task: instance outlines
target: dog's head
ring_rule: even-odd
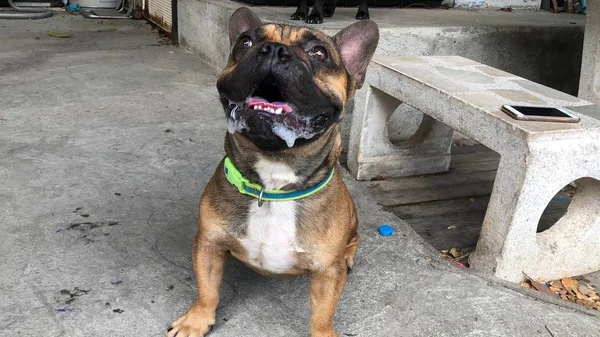
[[[261,149],[276,150],[301,145],[315,139],[333,125],[339,122],[345,105],[356,89],[361,87],[364,81],[367,66],[376,48],[379,35],[377,25],[371,21],[360,21],[349,26],[330,38],[316,29],[280,24],[262,24],[259,18],[247,8],[240,8],[231,16],[229,30],[231,52],[228,63],[217,83],[220,99],[225,109],[230,133],[241,132]]]

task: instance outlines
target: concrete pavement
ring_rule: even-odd
[[[224,119],[216,98],[215,77],[210,68],[188,51],[168,45],[145,23],[138,21],[89,21],[76,16],[60,15],[40,21],[0,21],[0,241],[0,336],[162,336],[170,322],[186,310],[196,297],[191,263],[191,244],[196,226],[197,200],[223,154]],[[536,299],[527,290],[515,291],[496,281],[484,279],[439,260],[436,253],[405,222],[382,210],[364,189],[345,176],[359,209],[362,241],[334,323],[341,336],[596,336],[600,326],[598,316]],[[279,280],[261,277],[230,258],[226,269],[214,336],[307,336],[309,315],[308,278]],[[380,237],[375,230],[383,223],[394,225],[396,232],[392,237]],[[48,36],[48,30],[71,31],[72,38],[58,39]],[[116,32],[97,32],[103,27],[116,27]]]

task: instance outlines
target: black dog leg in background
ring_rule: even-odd
[[[363,20],[368,19],[370,18],[368,8],[368,0],[362,0],[360,4],[359,5],[358,11],[356,15],[356,19],[359,20]]]
[[[323,10],[324,17],[332,17],[335,11],[337,3],[337,0],[327,0],[326,4],[325,2],[324,12]]]
[[[318,24],[322,23],[324,17],[332,17],[335,11],[338,0],[315,0],[313,8],[309,15],[309,4],[308,0],[300,0],[300,2],[295,13],[291,17],[292,20],[305,20],[306,23],[314,24]],[[364,20],[370,18],[368,7],[368,0],[361,0],[356,16],[356,20]]]
[[[308,23],[315,24],[319,24],[323,22],[324,14],[324,4],[325,0],[315,0],[314,6],[313,7],[310,13],[307,17],[305,22]]]
[[[305,20],[308,14],[309,7],[308,4],[308,0],[301,0],[298,6],[296,11],[291,17],[292,20]]]

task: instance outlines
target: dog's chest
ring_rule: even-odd
[[[257,200],[251,200],[247,221],[247,228],[246,235],[239,240],[248,253],[247,262],[256,268],[273,273],[283,273],[294,266],[296,253],[302,251],[298,244],[296,229],[297,203],[292,201],[265,202],[262,207],[258,206]],[[267,190],[278,189],[290,183],[296,182],[298,178],[290,167],[282,164],[261,159],[254,167],[264,183]]]

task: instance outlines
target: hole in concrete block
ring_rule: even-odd
[[[408,139],[413,136],[421,124],[423,119],[423,113],[416,109],[408,105],[403,103],[395,110],[389,119],[387,126],[387,130],[390,142],[397,146],[401,146]]]
[[[562,188],[548,204],[538,223],[537,236],[537,242],[540,247],[554,253],[560,250],[565,249],[582,239],[589,233],[593,226],[600,227],[600,181],[587,177],[578,179]]]
[[[386,132],[391,143],[396,146],[402,148],[413,148],[421,145],[432,130],[434,119],[424,114],[418,110],[402,102],[389,118]],[[479,145],[478,142],[461,133],[454,131],[452,144],[455,146],[468,146]]]
[[[430,134],[435,133],[435,120],[431,117],[405,104],[401,104],[394,112],[399,111],[399,113],[393,113],[388,120],[391,120],[396,115],[395,123],[400,125],[394,125],[390,128],[390,122],[386,124],[388,137],[391,143],[396,146],[403,149],[413,149],[422,146],[427,146],[438,141],[440,139],[430,139]],[[395,134],[390,138],[390,130]]]
[[[552,227],[557,221],[561,219],[566,212],[570,204],[572,199],[576,192],[576,184],[577,183],[573,182],[563,187],[558,193],[556,193],[550,202],[546,207],[541,217],[538,222],[537,233],[541,233]]]

